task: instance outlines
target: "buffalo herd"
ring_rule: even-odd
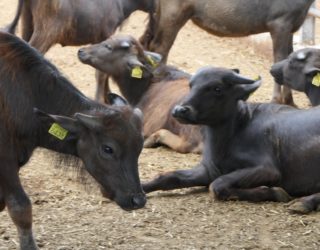
[[[291,202],[288,208],[291,212],[304,214],[320,210],[320,107],[320,50],[308,48],[293,52],[293,34],[302,25],[313,0],[240,0],[236,1],[182,0],[92,0],[89,5],[87,0],[19,0],[15,18],[0,33],[0,212],[6,208],[18,231],[20,248],[24,250],[38,249],[32,230],[32,206],[19,178],[19,169],[27,163],[35,148],[42,147],[58,152],[58,158],[74,157],[82,162],[73,166],[92,176],[100,187],[102,195],[114,201],[124,210],[141,209],[146,203],[146,193],[158,190],[168,190],[200,186],[206,187],[217,200],[229,200]],[[246,100],[261,84],[262,78],[250,79],[240,74],[239,70],[205,66],[192,75],[174,66],[166,65],[168,54],[178,32],[189,19],[201,28],[217,36],[237,37],[266,32],[272,35],[274,64],[269,71],[275,80],[271,103],[251,103]],[[50,62],[42,56],[56,43],[66,46],[92,44],[78,50],[78,60],[97,69],[97,84],[96,101],[86,97]],[[140,182],[138,160],[143,147],[155,147],[162,145],[180,153],[198,153],[202,155],[199,163],[191,169],[179,170],[164,173],[148,181]],[[128,35],[112,35],[135,10],[147,11],[149,19],[146,29],[140,40]],[[290,89],[305,92],[314,108],[302,110],[295,107]],[[108,77],[113,79],[123,97],[109,91]],[[19,19],[22,23],[22,39],[14,35]]]

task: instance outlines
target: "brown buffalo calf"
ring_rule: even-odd
[[[200,130],[200,126],[187,125],[183,125],[172,118],[171,113],[172,108],[181,101],[188,94],[189,90],[188,80],[191,76],[183,72],[170,66],[156,66],[157,62],[161,60],[156,53],[152,53],[144,52],[140,44],[132,36],[115,36],[103,42],[86,48],[79,49],[79,59],[84,63],[88,64],[109,75],[114,79],[124,97],[128,100],[131,105],[139,107],[144,114],[144,123],[145,147],[152,147],[158,144],[165,145],[181,153],[197,152],[201,152],[202,148],[202,136]]]

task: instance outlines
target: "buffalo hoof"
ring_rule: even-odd
[[[209,191],[212,197],[217,200],[232,201],[230,200],[234,201],[239,200],[239,197],[231,193],[228,188],[223,185],[216,185],[219,183],[214,182],[213,181],[209,187]]]
[[[165,131],[164,129],[161,129],[157,131],[149,136],[144,142],[144,148],[151,148],[159,146],[162,142],[164,137]]]
[[[302,214],[307,214],[313,211],[320,211],[320,204],[315,204],[312,199],[300,198],[302,199],[295,200],[291,202],[288,206],[288,210],[293,213]]]
[[[275,197],[275,198],[277,202],[288,202],[292,200],[292,198],[283,188],[279,187],[272,187],[271,189],[273,190]]]
[[[295,201],[289,204],[288,209],[291,213],[303,214],[307,214],[313,211],[314,210],[312,206],[310,206],[311,204],[300,199],[301,200]]]

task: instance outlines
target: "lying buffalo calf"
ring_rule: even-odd
[[[304,213],[319,209],[320,199],[320,125],[320,108],[315,108],[308,110],[298,110],[292,107],[276,104],[260,104],[246,103],[245,100],[260,86],[261,80],[254,81],[243,77],[230,70],[218,68],[206,68],[199,71],[190,81],[191,91],[182,104],[177,106],[173,110],[173,116],[183,123],[204,125],[205,135],[203,158],[199,165],[189,170],[179,170],[164,174],[153,180],[142,185],[146,192],[158,190],[166,190],[196,186],[208,186],[218,199],[225,200],[271,201],[288,202],[294,197],[307,196],[290,205],[293,211]]]
[[[288,86],[293,89],[298,91],[305,92],[309,99],[312,105],[315,106],[320,104],[320,49],[305,48],[297,51],[290,54],[288,58],[279,62],[274,64],[271,69],[271,73],[275,79],[278,84]]]
[[[164,65],[156,65],[162,58],[157,54],[143,51],[142,47],[137,40],[130,36],[116,35],[101,43],[90,46],[79,50],[78,55],[81,62],[90,65],[112,77],[118,86],[122,95],[126,98],[131,105],[136,106],[141,109],[144,115],[144,126],[143,128],[145,140],[144,147],[154,147],[160,145],[165,145],[181,153],[185,153],[194,152],[199,153],[202,149],[202,142],[201,127],[178,123],[171,115],[171,110],[177,104],[188,94],[189,90],[188,83],[190,75],[178,69]]]

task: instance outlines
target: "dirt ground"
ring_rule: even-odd
[[[57,249],[61,250],[78,249],[94,250],[99,249],[239,249],[320,249],[320,212],[302,216],[288,213],[284,204],[268,202],[254,204],[245,202],[219,202],[212,199],[205,189],[196,188],[166,192],[156,192],[148,195],[148,202],[145,208],[132,212],[123,211],[113,203],[101,197],[96,190],[86,191],[82,185],[78,184],[73,174],[54,167],[53,160],[55,153],[44,150],[36,150],[31,160],[21,171],[21,178],[25,188],[33,203],[33,211],[34,231],[37,242],[42,249]],[[268,73],[271,61],[254,52],[251,45],[243,39],[222,39],[211,36],[189,22],[180,33],[170,54],[169,63],[192,73],[202,66],[211,65],[240,69],[243,74],[250,77],[261,75],[264,80],[263,86],[251,97],[250,102],[269,102],[272,91],[272,79]],[[46,55],[71,81],[87,95],[93,97],[95,89],[94,70],[78,61],[76,56],[77,48],[55,46]],[[184,155],[173,152],[165,148],[143,150],[140,160],[140,171],[142,180],[150,179],[160,172],[176,169],[189,168],[195,165],[200,159],[200,155],[190,154]],[[0,250],[18,248],[17,231],[5,210],[0,216]],[[130,18],[121,32],[140,36],[144,28],[146,15],[142,13],[137,13]],[[17,1],[0,0],[0,28],[14,17]],[[294,98],[299,107],[309,107],[308,102],[303,94],[294,93]]]

